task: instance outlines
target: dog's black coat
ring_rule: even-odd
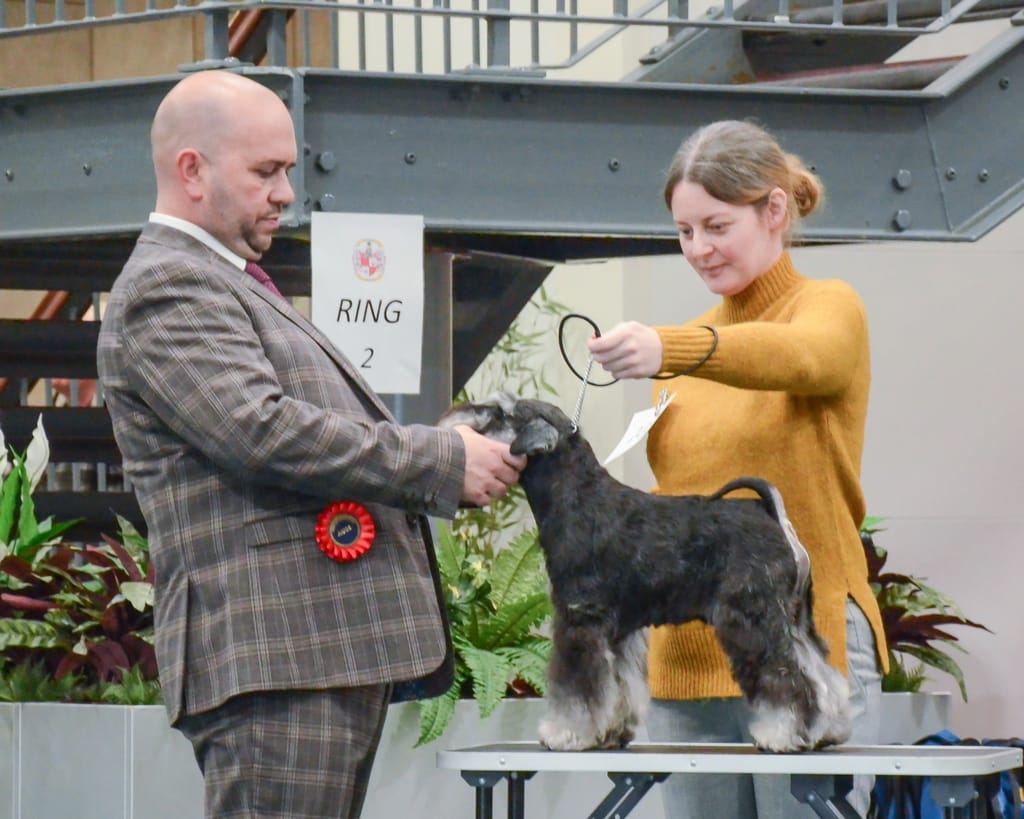
[[[645,672],[645,659],[635,641],[646,626],[702,621],[714,626],[738,684],[748,701],[770,721],[783,714],[779,731],[763,726],[754,741],[770,750],[799,750],[845,739],[845,690],[839,676],[824,664],[827,649],[811,620],[811,589],[803,549],[786,520],[781,498],[770,484],[755,478],[737,479],[710,496],[655,496],[626,486],[612,478],[599,463],[588,443],[559,409],[543,401],[518,400],[506,395],[488,403],[454,407],[442,423],[466,423],[484,434],[510,443],[512,452],[529,456],[520,479],[537,523],[550,580],[555,611],[549,697],[555,716],[542,726],[542,740],[553,748],[609,747],[628,743],[639,715],[636,674]],[[756,491],[758,499],[725,498],[738,488]]]

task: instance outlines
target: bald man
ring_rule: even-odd
[[[98,367],[117,442],[146,521],[156,581],[156,652],[169,720],[191,740],[205,780],[207,817],[358,818],[389,699],[396,689],[434,697],[452,684],[451,647],[425,515],[452,516],[460,502],[483,505],[515,483],[525,461],[471,430],[399,425],[354,368],[252,265],[266,252],[294,195],[287,175],[296,162],[297,147],[289,110],[271,90],[238,74],[212,70],[188,76],[173,87],[156,111],[151,131],[157,205],[110,294],[98,343]]]

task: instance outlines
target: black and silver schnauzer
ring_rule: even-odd
[[[734,480],[710,496],[656,496],[625,486],[610,476],[567,416],[553,404],[501,394],[486,402],[456,405],[443,416],[442,426],[465,424],[487,436],[510,444],[512,452],[529,456],[521,481],[535,518],[550,580],[554,608],[553,651],[548,670],[548,713],[538,728],[542,745],[558,751],[625,747],[633,738],[649,699],[646,677],[646,626],[701,621],[711,624],[730,662],[732,673],[754,713],[750,731],[758,749],[776,752],[804,751],[843,742],[849,737],[848,688],[845,678],[827,663],[827,647],[813,625],[809,559],[787,517],[779,491],[756,477]],[[724,495],[740,489],[752,490],[760,497],[726,499]]]

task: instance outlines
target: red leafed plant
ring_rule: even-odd
[[[882,679],[883,690],[891,692],[918,691],[927,678],[927,665],[950,675],[956,680],[963,699],[968,700],[963,672],[958,663],[943,647],[963,651],[956,635],[946,629],[951,626],[962,626],[990,631],[986,626],[966,618],[961,610],[949,597],[926,584],[923,578],[884,571],[889,552],[874,543],[873,536],[881,530],[881,519],[868,517],[861,528],[861,538],[867,560],[869,580],[880,609],[889,652],[890,669]],[[915,659],[920,662],[915,665],[908,665]]]
[[[157,702],[159,698],[153,642],[153,580],[146,542],[127,521],[120,520],[120,540],[105,536],[101,545],[67,543],[62,536],[74,522],[36,521],[32,493],[49,452],[40,426],[24,458],[14,453],[0,489],[0,701],[60,699],[70,701]],[[0,468],[8,465],[4,451]]]
[[[58,543],[39,549],[31,559],[11,554],[0,560],[0,652],[7,675],[19,666],[34,666],[58,681],[70,674],[77,679],[73,690],[65,698],[86,701],[104,699],[107,684],[125,684],[124,675],[133,668],[136,681],[156,681],[156,666],[153,648],[152,569],[120,543],[109,536],[101,546]]]

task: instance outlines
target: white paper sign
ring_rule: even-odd
[[[424,218],[420,215],[410,215],[313,212],[311,222],[311,253],[312,275],[311,320],[355,366],[374,390],[380,393],[413,394],[420,393],[424,292],[423,251]]]
[[[603,463],[606,466],[632,448],[643,439],[674,398],[676,393],[669,394],[663,389],[659,394],[659,399],[656,406],[635,413],[632,418],[623,437]]]

